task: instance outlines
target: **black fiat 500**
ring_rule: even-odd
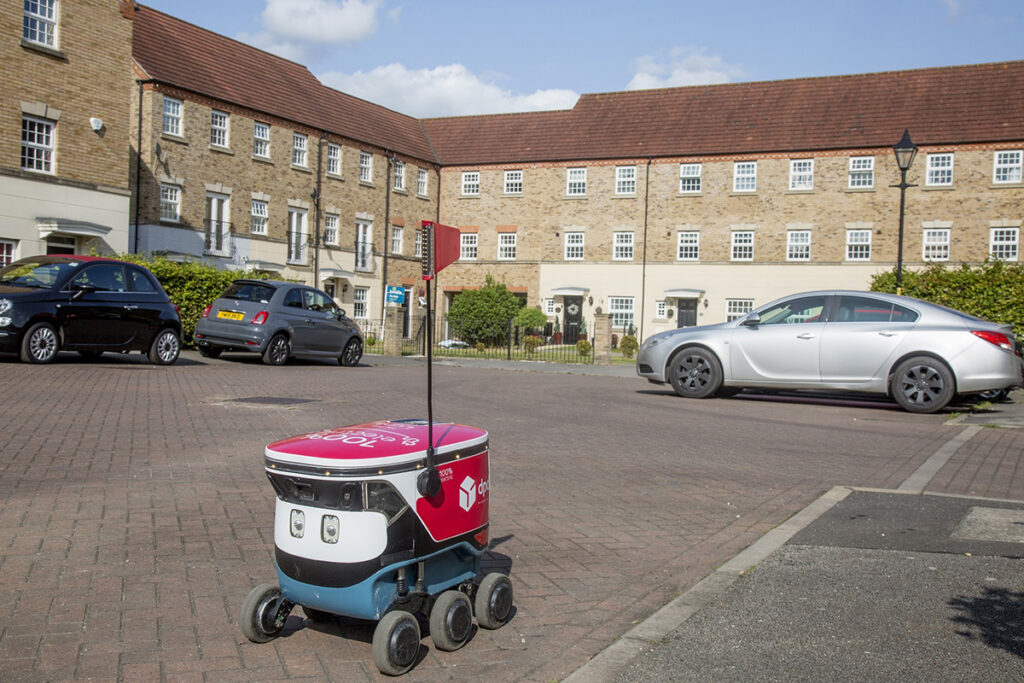
[[[0,269],[0,351],[17,352],[25,363],[50,363],[61,350],[75,351],[92,360],[107,351],[122,352],[143,351],[152,363],[168,365],[175,362],[180,352],[181,322],[179,312],[150,271],[141,266],[107,258],[75,255],[42,255],[22,259]]]

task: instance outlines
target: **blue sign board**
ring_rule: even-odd
[[[403,304],[405,300],[405,295],[403,287],[393,286],[386,286],[386,299],[387,303]]]

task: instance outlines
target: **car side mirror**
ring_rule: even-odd
[[[341,319],[347,317],[346,312],[344,309],[338,309],[338,318]]]
[[[752,313],[746,318],[745,318],[741,324],[744,326],[756,326],[762,322],[758,313]]]
[[[98,291],[96,287],[89,285],[77,284],[79,285],[72,285],[72,291],[71,300],[75,301],[82,297],[86,293]]]

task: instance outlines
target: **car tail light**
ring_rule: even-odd
[[[180,320],[181,316],[180,309],[177,304],[171,304],[173,305],[177,315]]]
[[[268,318],[268,314],[267,311],[261,311],[253,317],[251,323],[253,324],[260,325],[265,324]]]
[[[1016,352],[1012,343],[1007,335],[998,332],[973,330],[972,334],[982,339],[1007,351]]]
[[[208,318],[210,312],[212,307],[212,304],[205,307],[202,312],[202,317],[204,318]]]

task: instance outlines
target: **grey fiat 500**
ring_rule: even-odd
[[[259,353],[267,365],[282,365],[291,357],[337,359],[340,365],[353,366],[358,364],[363,354],[363,341],[359,328],[325,292],[299,283],[264,280],[236,280],[205,310],[197,325],[194,337],[200,352],[204,357],[215,358],[225,351],[245,351]]]

